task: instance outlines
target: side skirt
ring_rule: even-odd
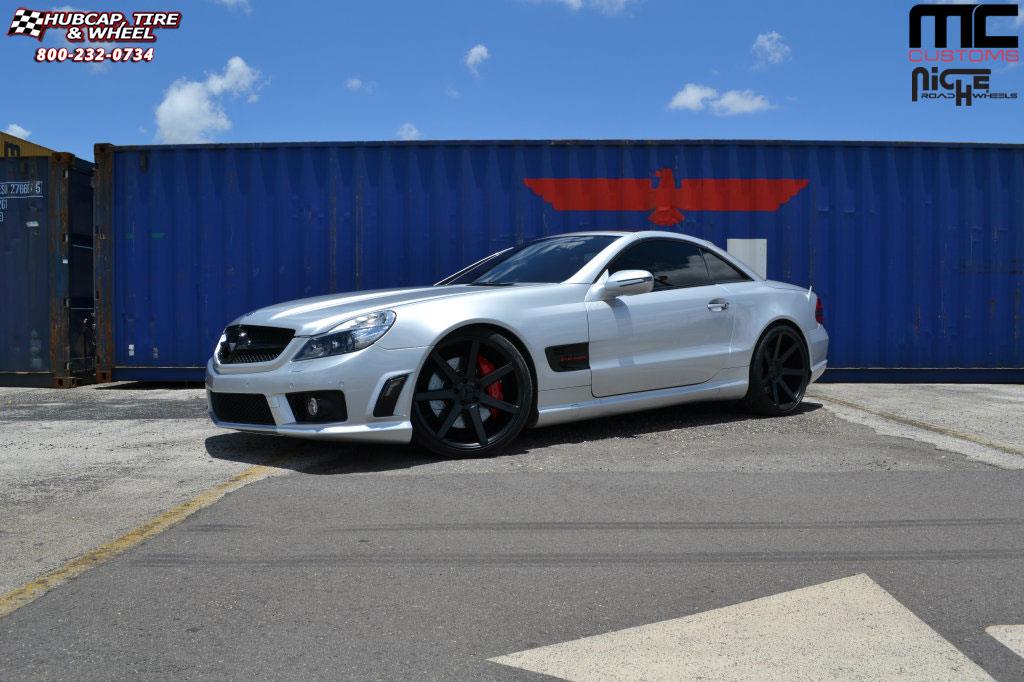
[[[707,382],[700,384],[599,398],[592,398],[589,386],[574,389],[576,400],[565,402],[567,389],[557,389],[551,392],[555,403],[538,408],[538,418],[534,426],[539,427],[574,421],[651,409],[690,402],[739,399],[746,395],[749,373],[748,366],[722,370]],[[542,391],[538,401],[543,405],[546,401],[548,391]]]

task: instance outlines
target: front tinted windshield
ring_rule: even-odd
[[[446,284],[504,285],[522,283],[551,283],[562,282],[576,273],[589,261],[619,237],[612,235],[578,235],[542,239],[527,243],[500,253],[461,274],[455,279],[442,281]]]

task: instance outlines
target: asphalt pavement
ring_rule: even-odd
[[[1024,659],[986,629],[1024,624],[1024,471],[996,466],[976,454],[892,434],[900,429],[927,431],[932,421],[893,421],[884,430],[840,416],[826,398],[810,398],[798,414],[782,419],[752,419],[718,404],[688,406],[529,432],[511,453],[487,460],[438,461],[413,448],[326,445],[219,431],[204,424],[200,391],[0,392],[0,546],[5,586],[56,568],[76,555],[65,538],[84,536],[91,547],[111,540],[175,503],[255,464],[274,474],[251,483],[0,618],[0,679],[545,679],[543,671],[568,679],[639,679],[688,679],[788,679],[796,669],[807,679],[886,679],[894,669],[905,679],[1024,679]],[[850,391],[841,407],[883,420],[886,408]],[[104,520],[85,522],[59,509],[103,500]],[[987,434],[1013,465],[1013,431]],[[945,430],[981,439],[969,419]],[[88,497],[74,492],[87,470],[94,473]],[[184,484],[168,483],[177,468]]]

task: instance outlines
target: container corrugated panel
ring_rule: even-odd
[[[238,315],[273,302],[333,292],[429,284],[489,253],[531,238],[577,230],[612,229],[670,229],[726,245],[728,239],[767,239],[767,276],[814,288],[825,301],[832,368],[880,371],[975,370],[974,376],[1024,377],[1024,146],[809,142],[627,141],[500,142],[341,143],[127,147],[97,146],[97,226],[102,234],[98,276],[101,318],[100,359],[119,378],[198,378],[224,325]],[[800,180],[796,193],[771,200],[772,188],[746,184],[747,197],[693,182],[702,179]],[[536,179],[577,179],[551,194]]]
[[[0,159],[0,385],[70,386],[93,377],[95,365],[95,347],[93,337],[92,165],[64,153],[41,157]]]

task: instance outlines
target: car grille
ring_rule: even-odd
[[[217,355],[220,364],[236,364],[266,362],[272,361],[278,357],[294,336],[294,329],[247,325],[235,325],[225,329],[225,341],[220,344]]]
[[[212,408],[215,415],[220,421],[242,424],[276,424],[269,407],[266,397],[261,394],[227,393],[210,392],[210,399]]]

